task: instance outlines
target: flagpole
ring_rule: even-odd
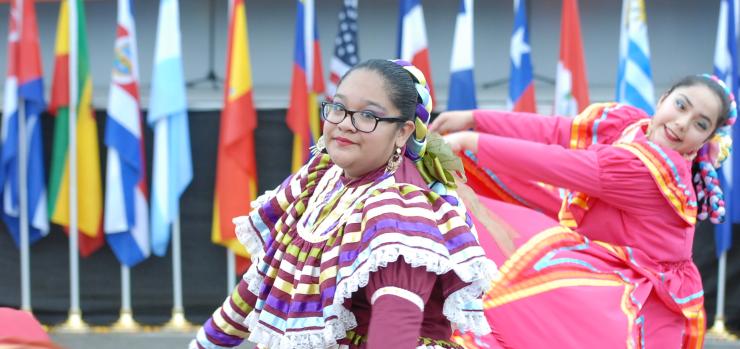
[[[736,340],[738,338],[728,331],[725,324],[725,316],[724,312],[725,306],[726,267],[727,251],[723,251],[719,259],[717,290],[717,301],[715,318],[713,326],[708,331],[708,335],[717,338],[730,341]]]
[[[128,333],[133,332],[137,332],[141,330],[141,325],[134,321],[131,303],[130,268],[121,262],[121,306],[119,318],[115,323],[111,325],[111,330],[115,332],[123,332]]]
[[[231,294],[231,290],[232,291],[236,284],[236,258],[235,254],[231,249],[227,248],[227,295]]]
[[[181,332],[189,332],[196,327],[186,319],[184,312],[182,292],[181,254],[180,231],[180,219],[179,212],[173,220],[172,233],[172,252],[173,274],[173,306],[171,319],[161,328],[166,331]]]
[[[78,110],[78,97],[79,93],[77,84],[78,72],[78,10],[75,0],[69,0],[69,45],[70,49],[69,56],[69,117],[68,121],[69,133],[68,153],[69,189],[69,246],[70,268],[70,306],[67,320],[56,328],[57,331],[68,332],[89,332],[89,325],[84,322],[80,306],[79,284],[78,225],[78,217],[77,196],[78,192],[77,181],[77,150],[76,125]]]
[[[25,103],[22,98],[18,98],[19,106],[18,104],[19,154],[19,187],[20,239],[21,279],[21,309],[30,313],[32,312],[31,304],[30,281],[30,246],[29,237],[28,214],[27,167],[27,153],[25,113]],[[22,0],[20,2],[22,7]]]
[[[30,282],[30,248],[28,222],[28,211],[27,172],[27,153],[25,113],[25,103],[22,97],[17,96],[18,106],[18,124],[19,180],[19,195],[20,245],[21,289],[21,310],[31,313]],[[22,32],[23,28],[24,7],[23,0],[16,0],[17,20],[17,28],[19,41],[23,36]],[[17,60],[20,56],[18,53],[15,58]]]

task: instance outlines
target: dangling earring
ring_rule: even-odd
[[[401,149],[402,148],[398,147],[395,150],[394,154],[392,155],[388,161],[385,171],[387,173],[394,173],[398,168],[399,167],[402,160]]]
[[[324,136],[322,135],[313,146],[310,147],[310,151],[312,155],[313,156],[317,156],[316,155],[324,152],[325,148],[325,143]]]

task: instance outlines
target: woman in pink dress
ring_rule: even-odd
[[[737,116],[734,98],[722,82],[709,75],[687,76],[663,94],[652,118],[637,108],[611,103],[592,105],[575,118],[538,116],[534,114],[486,111],[442,113],[429,129],[443,133],[454,132],[444,137],[454,150],[471,152],[475,160],[501,189],[513,183],[507,190],[520,201],[541,212],[480,196],[479,200],[516,230],[516,250],[509,258],[488,234],[480,233],[481,243],[493,259],[503,263],[500,268],[501,277],[484,299],[487,319],[493,330],[490,336],[457,338],[469,348],[702,348],[705,327],[701,278],[691,256],[696,219],[710,218],[717,223],[724,218],[724,205],[716,171],[731,149],[730,128]],[[553,195],[562,195],[560,208],[552,207]]]

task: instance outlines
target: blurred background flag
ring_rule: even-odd
[[[653,115],[655,102],[653,81],[650,63],[650,54],[645,7],[643,0],[623,0],[620,29],[619,56],[618,71],[616,89],[616,101],[643,109],[649,115]]]
[[[514,26],[511,39],[510,49],[511,67],[509,83],[509,93],[508,108],[514,111],[525,112],[536,112],[535,92],[533,78],[533,70],[530,56],[531,48],[529,44],[528,23],[526,5],[526,0],[514,0]]]
[[[25,136],[27,200],[29,243],[33,243],[48,234],[49,230],[43,149],[40,116],[46,107],[44,97],[39,39],[34,0],[19,1],[11,2],[9,22],[7,60],[8,64],[4,93],[4,101],[1,132],[2,152],[0,156],[0,196],[2,200],[2,217],[17,247],[20,246],[20,171],[19,121],[21,117],[25,118]],[[24,115],[19,112],[19,103],[23,103]]]
[[[421,70],[425,77],[431,94],[432,100],[436,100],[433,87],[425,22],[421,0],[400,0],[400,6],[399,29],[397,53],[397,58],[410,62],[415,66]]]
[[[581,112],[589,103],[588,80],[587,82],[578,6],[578,0],[563,0],[561,23],[560,55],[557,67],[553,115],[574,116]]]
[[[257,116],[253,101],[251,66],[249,48],[247,18],[244,0],[232,0],[227,47],[227,59],[224,92],[224,107],[221,114],[216,173],[211,241],[231,249],[237,256],[237,273],[243,272],[248,264],[248,253],[236,237],[232,218],[246,214],[251,210],[250,203],[256,198],[257,184],[257,173],[254,143],[254,131],[257,126]]]
[[[473,6],[474,0],[460,0],[460,7],[457,15],[453,45],[452,51],[451,68],[451,74],[449,86],[448,110],[468,110],[477,108],[475,89],[474,72],[474,27]]]
[[[90,73],[85,14],[82,0],[63,0],[60,9],[55,50],[55,64],[51,95],[50,112],[55,115],[54,137],[51,160],[49,210],[52,222],[68,228],[70,223],[69,174],[69,128],[70,106],[76,106],[76,148],[77,183],[73,183],[77,188],[77,209],[80,253],[84,258],[99,249],[104,243],[102,218],[103,214],[103,203],[97,125],[92,106],[92,79]],[[70,6],[75,6],[74,11],[77,15],[77,23],[71,27],[77,29],[74,33],[70,33]],[[70,62],[76,62],[76,76],[70,76]],[[77,92],[74,96],[70,93],[70,84],[75,84]]]
[[[132,0],[118,0],[117,9],[117,28],[114,49],[114,61],[109,94],[106,127],[104,139],[108,148],[107,159],[104,228],[109,245],[120,262],[128,267],[132,267],[150,256],[149,223],[144,139],[140,107],[138,59],[138,50],[132,4]]]
[[[337,35],[335,41],[334,52],[331,60],[329,82],[327,89],[327,94],[332,97],[335,94],[337,85],[342,76],[353,66],[359,63],[358,28],[357,22],[358,16],[357,8],[358,0],[344,0],[343,5],[338,15],[339,22]]]
[[[714,74],[725,82],[737,99],[738,93],[738,59],[737,55],[738,25],[738,0],[721,0],[713,68]],[[734,173],[740,173],[740,165],[736,159],[737,155],[731,152],[720,172],[720,178],[725,195],[725,201],[728,212],[724,223],[716,226],[715,233],[715,241],[717,257],[727,250],[732,246],[732,224],[740,221],[740,200],[739,196],[740,190],[734,187]],[[740,131],[737,126],[732,126],[733,139],[740,140]],[[736,142],[735,149],[739,148]]]
[[[325,90],[321,61],[319,41],[315,16],[314,0],[296,0],[297,7],[295,35],[295,47],[291,88],[290,104],[287,112],[286,121],[294,136],[292,155],[292,171],[295,172],[306,163],[310,155],[309,148],[313,145],[320,135],[319,107],[318,100]]]
[[[179,217],[179,202],[183,193],[192,180],[193,175],[186,95],[181,53],[181,36],[179,18],[179,4],[177,0],[161,0],[157,28],[157,33],[148,122],[154,133],[151,209],[151,226],[152,252],[158,256],[165,256],[171,234],[171,226],[174,220]]]

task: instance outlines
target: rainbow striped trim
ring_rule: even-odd
[[[571,149],[585,149],[592,144],[598,143],[598,129],[601,122],[607,118],[610,112],[619,107],[618,103],[596,103],[590,105],[573,120],[571,127],[571,137],[569,145]]]
[[[665,152],[657,145],[651,142],[642,143],[634,142],[633,143],[619,144],[614,146],[627,150],[639,158],[646,166],[649,170],[661,192],[671,205],[679,216],[686,222],[692,225],[696,225],[697,209],[697,205],[691,184],[686,182],[687,179],[682,178],[675,164]]]

